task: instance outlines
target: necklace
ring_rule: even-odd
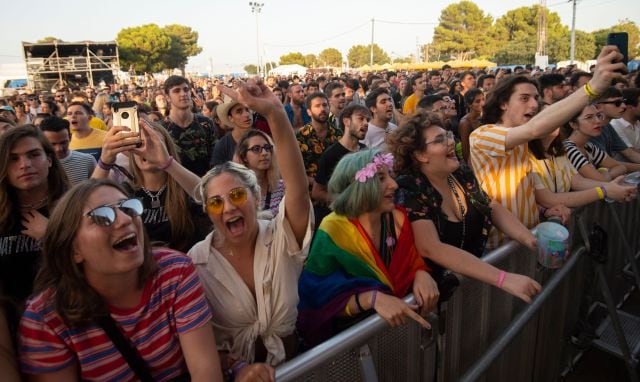
[[[163,193],[165,190],[167,186],[166,182],[161,188],[161,189],[154,194],[143,186],[141,188],[151,199],[151,208],[158,208],[161,206],[160,197]]]
[[[45,204],[46,204],[48,200],[48,196],[45,197],[34,203],[30,203],[22,204],[20,206],[21,209],[27,209],[31,210],[32,209],[36,209],[41,207]]]
[[[455,198],[461,215],[462,231],[462,235],[460,247],[461,248],[463,247],[466,234],[466,224],[465,220],[466,214],[466,210],[464,206],[458,193],[457,188],[451,175],[447,176],[447,182]]]

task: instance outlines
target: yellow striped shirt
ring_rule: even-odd
[[[472,132],[470,136],[470,150],[471,162],[477,178],[483,188],[492,199],[500,203],[511,212],[528,228],[532,228],[539,223],[539,215],[535,199],[533,182],[530,176],[532,169],[527,144],[520,145],[510,150],[506,150],[506,135],[510,128],[493,125],[483,125]],[[505,239],[504,234],[493,228],[487,246],[489,248],[495,248]]]
[[[577,172],[571,164],[566,155],[540,160],[530,155],[532,170],[532,178],[535,189],[539,189],[546,188],[553,192],[562,193],[571,191],[571,180]]]

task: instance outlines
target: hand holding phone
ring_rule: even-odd
[[[129,131],[134,132],[139,134],[138,116],[138,112],[137,103],[133,101],[126,102],[117,102],[112,104],[113,116],[113,126],[124,126],[129,128]]]
[[[615,32],[613,33],[609,33],[607,37],[607,45],[615,45],[623,56],[622,62],[627,66],[628,60],[628,34],[625,32]]]

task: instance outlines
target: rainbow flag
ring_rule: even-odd
[[[384,263],[358,221],[333,213],[324,218],[316,234],[306,263],[299,281],[299,288],[300,301],[299,306],[298,329],[307,343],[318,343],[333,334],[332,320],[343,308],[352,295],[371,290],[378,290],[402,298],[410,291],[416,270],[428,270],[415,248],[414,239],[410,224],[403,209],[399,207],[406,216],[388,267]]]

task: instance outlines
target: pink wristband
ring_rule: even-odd
[[[170,167],[173,162],[174,159],[173,156],[169,156],[169,158],[165,164],[159,167],[159,169],[164,171],[165,170]]]
[[[499,276],[498,280],[497,285],[498,288],[502,289],[504,281],[505,281],[506,276],[506,272],[503,270],[501,270]]]

